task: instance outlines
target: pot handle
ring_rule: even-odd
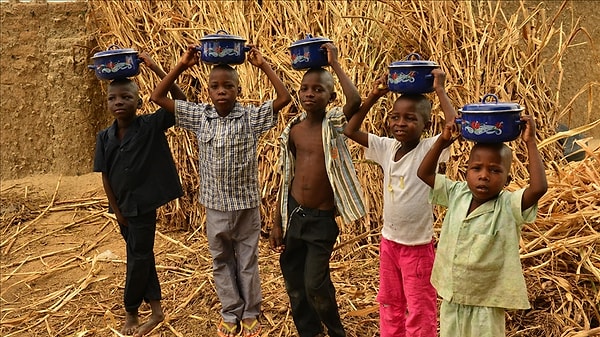
[[[485,95],[484,95],[482,99],[481,103],[486,103],[486,100],[491,97],[494,101],[494,103],[498,103],[498,97],[494,94],[489,93]]]
[[[87,67],[89,68],[87,69],[94,70],[96,69],[96,66],[94,65],[88,65]]]
[[[462,124],[462,118],[458,117],[456,117],[454,122],[456,123],[454,124],[460,124],[458,125]]]
[[[224,34],[228,35],[230,34],[226,31],[222,29],[219,30],[215,33],[218,34]]]
[[[417,53],[411,53],[406,56],[406,60],[410,60],[411,56],[416,56],[414,57],[418,60],[420,60],[423,58]]]
[[[108,46],[107,50],[116,49],[121,49],[121,47],[116,44],[112,44]]]

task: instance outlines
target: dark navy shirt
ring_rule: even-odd
[[[182,188],[164,131],[175,124],[175,116],[162,108],[151,114],[137,116],[128,129],[123,139],[119,140],[117,136],[117,120],[109,127],[99,132],[97,138],[94,165],[94,171],[106,173],[111,187],[116,197],[118,206],[122,214],[127,217],[140,215],[153,210],[166,203],[183,195]]]

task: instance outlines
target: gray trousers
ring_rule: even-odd
[[[206,208],[206,224],[209,248],[213,261],[213,274],[218,296],[222,305],[221,314],[225,322],[237,322],[243,319],[258,317],[260,312],[261,292],[258,265],[258,243],[261,225],[259,207],[249,209],[225,212]]]

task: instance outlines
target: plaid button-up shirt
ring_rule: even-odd
[[[363,193],[354,168],[351,156],[345,141],[346,137],[343,133],[343,128],[346,122],[346,118],[342,111],[341,107],[336,107],[328,112],[322,122],[322,135],[325,158],[326,169],[334,194],[334,202],[337,211],[341,216],[344,223],[348,223],[359,219],[366,214],[365,207],[362,199]],[[289,134],[292,127],[306,118],[307,114],[304,112],[292,118],[280,136],[280,162],[282,173],[282,178],[279,191],[280,209],[284,234],[287,228],[288,214],[288,194],[294,174],[295,159],[289,147]]]
[[[200,185],[200,201],[205,207],[221,211],[230,211],[257,207],[260,202],[257,156],[257,143],[260,136],[274,126],[277,121],[277,115],[273,111],[273,101],[268,101],[257,107],[252,105],[242,106],[238,101],[231,112],[225,117],[219,116],[215,108],[209,104],[175,100],[176,126],[195,132],[198,140]]]

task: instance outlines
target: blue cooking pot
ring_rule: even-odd
[[[394,62],[389,65],[388,80],[388,86],[391,91],[406,94],[417,94],[428,93],[434,91],[433,84],[433,75],[430,74],[432,70],[440,66],[435,62],[422,60],[420,55],[416,53],[412,53],[407,56],[405,60]],[[411,57],[415,57],[417,60],[411,60]]]
[[[291,44],[289,48],[291,56],[291,60],[292,68],[297,70],[322,67],[328,65],[327,50],[323,48],[321,48],[323,44],[334,41],[323,37],[314,37],[310,34],[307,34],[305,39],[298,40]]]
[[[139,65],[142,60],[138,56],[138,52],[130,48],[122,49],[117,45],[113,44],[108,47],[106,51],[95,53],[92,59],[94,61],[94,65],[88,65],[88,69],[94,69],[98,79],[103,80],[115,80],[113,79],[132,77],[138,75],[140,71]]]
[[[520,135],[524,122],[520,120],[520,113],[525,109],[517,103],[507,102],[499,102],[497,96],[493,94],[486,94],[482,99],[481,103],[468,104],[458,111],[461,113],[461,118],[456,118],[455,122],[460,126],[462,137],[472,141],[484,143],[492,143],[512,141]],[[487,101],[488,98],[492,98],[492,101]]]
[[[213,34],[207,35],[200,39],[201,45],[197,49],[200,53],[200,57],[203,62],[209,64],[230,64],[235,65],[244,63],[245,59],[245,53],[252,49],[244,44],[246,40],[239,36],[231,35],[226,30],[220,30]]]

